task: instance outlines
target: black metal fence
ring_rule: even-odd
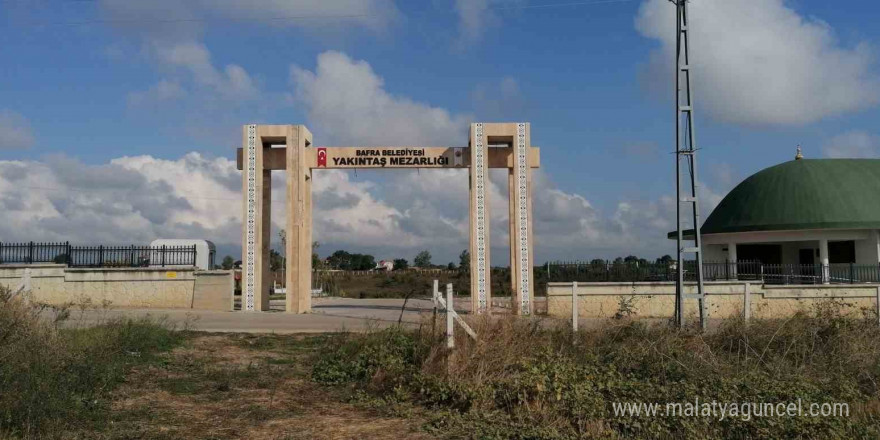
[[[72,245],[68,242],[64,243],[6,243],[0,242],[0,264],[15,264],[50,263],[65,264],[71,267],[137,267],[196,266],[196,246],[124,246],[84,246]]]
[[[821,264],[808,265],[788,264],[764,264],[752,261],[738,262],[703,262],[703,276],[705,281],[739,280],[746,281],[757,281],[767,284],[792,284],[855,283],[880,283],[880,264],[830,264],[824,268]],[[675,262],[640,263],[632,262],[551,262],[546,265],[548,281],[609,282],[672,281],[677,280],[678,272]],[[683,265],[683,274],[686,281],[695,281],[696,261],[686,261]]]

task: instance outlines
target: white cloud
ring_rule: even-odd
[[[291,68],[296,100],[307,107],[309,120],[313,123],[313,132],[323,134],[326,138],[316,142],[330,141],[335,142],[383,145],[450,145],[459,145],[466,137],[468,118],[462,115],[453,116],[447,110],[416,102],[408,98],[393,96],[384,89],[384,82],[365,61],[357,61],[340,52],[328,51],[319,55],[316,68],[314,72],[295,66]]]
[[[250,76],[242,67],[235,64],[229,64],[222,69],[216,68],[212,62],[210,53],[204,45],[196,42],[184,42],[180,43],[154,42],[151,47],[151,51],[156,60],[163,68],[180,69],[188,73],[191,80],[196,86],[206,88],[209,93],[232,99],[248,100],[257,98],[259,93]],[[168,81],[164,79],[160,84]]]
[[[145,243],[157,237],[207,238],[228,249],[239,246],[241,234],[241,175],[231,160],[190,153],[180,158],[162,159],[149,156],[121,157],[99,165],[88,165],[66,157],[54,157],[39,161],[0,161],[0,211],[5,213],[0,235],[8,240],[70,241],[92,243]],[[314,239],[322,243],[322,254],[339,248],[372,253],[379,258],[412,257],[418,250],[429,249],[438,261],[455,260],[468,241],[468,175],[465,170],[373,171],[316,170],[313,175]],[[314,72],[296,68],[292,69],[297,98],[307,111],[317,144],[326,145],[325,140],[344,145],[465,145],[468,116],[391,94],[366,62],[354,60],[340,53],[330,52],[320,55]],[[674,204],[659,202],[622,201],[610,215],[597,210],[582,194],[561,190],[540,169],[533,176],[536,259],[611,257],[632,254],[650,257],[669,252],[665,235],[671,227]],[[501,264],[507,260],[507,175],[502,172],[492,172],[489,187],[494,262]],[[285,173],[274,173],[272,221],[276,232],[285,222]]]
[[[459,44],[465,44],[477,40],[481,37],[486,27],[496,20],[489,8],[490,4],[490,0],[455,0],[455,9],[459,17],[459,21],[460,35]]]
[[[689,3],[691,40],[691,61],[697,108],[707,110],[718,119],[735,123],[754,124],[801,124],[813,122],[826,117],[873,107],[880,101],[880,79],[875,68],[875,53],[865,42],[850,48],[841,45],[828,24],[817,19],[804,17],[785,5],[783,0],[748,0],[738,1],[705,0]],[[649,67],[650,82],[668,93],[666,86],[673,70],[675,43],[675,7],[665,0],[647,0],[641,6],[635,21],[636,29],[644,36],[662,42],[662,49],[653,53]]]
[[[465,145],[469,115],[459,114],[391,94],[385,88],[384,82],[365,61],[354,60],[340,52],[326,52],[320,55],[314,72],[293,66],[292,77],[297,104],[306,108],[316,143],[322,145]],[[367,204],[350,208],[345,212],[347,217],[366,219],[373,225],[384,225],[387,229],[377,236],[370,232],[368,240],[384,240],[386,248],[398,244],[415,249],[425,246],[437,254],[454,256],[468,244],[468,192],[467,173],[461,170],[424,170],[420,173],[404,171],[383,174],[363,173],[364,182],[370,182]],[[666,245],[664,226],[657,226],[659,219],[642,220],[646,217],[659,216],[657,208],[647,214],[634,206],[624,215],[603,216],[583,196],[559,190],[540,169],[534,176],[534,223],[538,259],[624,253],[623,248],[654,252]],[[490,196],[493,248],[507,246],[507,177],[501,173],[491,173]],[[516,95],[515,78],[505,78],[497,88]],[[357,243],[359,231],[341,229],[337,233],[350,235],[350,239]],[[328,171],[316,171],[315,178],[316,189]],[[391,210],[374,208],[374,199],[379,199]],[[336,172],[330,176],[335,180],[352,174]],[[328,230],[319,225],[316,214],[316,235]],[[496,261],[506,261],[506,255],[495,252]],[[641,223],[654,224],[655,228],[648,230]]]
[[[854,130],[835,136],[824,143],[822,150],[825,156],[833,158],[876,158],[880,157],[880,136],[875,135],[859,130]]]
[[[118,158],[103,165],[87,165],[65,156],[54,156],[41,161],[0,161],[0,203],[3,207],[4,221],[0,228],[0,235],[9,240],[60,241],[116,243],[145,243],[157,237],[216,236],[228,240],[233,230],[238,235],[238,212],[228,212],[230,201],[239,199],[230,184],[241,181],[231,175],[235,165],[226,159],[206,159],[195,152],[173,161],[156,159],[148,156]]]
[[[153,86],[144,91],[138,91],[129,93],[128,100],[129,104],[136,106],[152,103],[158,103],[175,100],[184,97],[187,93],[181,86],[179,81],[163,79]]]
[[[10,110],[4,109],[0,109],[0,150],[7,149],[21,149],[31,147],[34,143],[34,137],[28,120],[20,114]]]

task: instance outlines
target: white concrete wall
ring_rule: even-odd
[[[162,308],[189,308],[230,309],[232,294],[232,271],[197,271],[192,268],[68,268],[64,265],[46,264],[30,265],[0,265],[0,284],[15,290],[25,282],[33,301],[54,305],[79,304],[105,305],[113,307]]]
[[[844,302],[852,306],[845,309],[850,314],[876,310],[879,284],[835,285],[766,285],[749,283],[750,301],[750,316],[758,318],[778,318],[790,316],[799,311],[811,311],[819,304],[832,300]],[[634,317],[673,318],[675,299],[675,282],[611,283],[578,283],[578,302],[579,316],[583,318],[610,318],[625,308],[633,311]],[[744,308],[746,282],[738,281],[706,282],[707,306],[710,318],[727,318],[742,315]],[[548,283],[548,315],[570,319],[572,283]],[[690,316],[697,316],[697,300],[687,300],[685,313]],[[687,292],[693,292],[692,286]]]
[[[878,242],[878,234],[876,230],[870,232],[871,233],[868,239],[855,241],[855,252],[856,264],[876,264],[880,263],[880,250],[878,250],[879,243]]]
[[[725,249],[727,245],[715,244],[710,245],[704,245],[703,248],[704,253],[703,258],[703,262],[722,262],[729,261],[728,254]]]

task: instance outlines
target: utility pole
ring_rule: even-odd
[[[679,328],[685,327],[685,299],[697,299],[701,328],[705,330],[707,325],[701,244],[699,205],[698,201],[696,153],[694,126],[694,111],[691,84],[691,69],[690,60],[688,0],[670,0],[676,7],[676,69],[675,73],[676,155],[676,172],[677,264],[676,299],[675,321]],[[694,254],[694,272],[696,293],[685,293],[685,277],[684,254]],[[690,214],[693,237],[686,237],[685,232],[688,225],[682,215],[683,206]],[[693,240],[693,246],[687,246],[682,242]],[[690,182],[682,188],[683,180]]]

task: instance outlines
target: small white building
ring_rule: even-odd
[[[379,261],[374,269],[375,270],[390,271],[388,272],[393,271],[394,267],[393,261],[391,260],[382,260],[380,261]]]
[[[215,266],[216,249],[214,244],[210,241],[206,240],[192,239],[158,239],[151,242],[150,247],[152,248],[150,262],[150,266],[192,266],[192,254],[189,252],[182,249],[195,246],[195,266],[200,269],[205,270],[213,270]],[[160,250],[163,246],[166,248],[164,253]]]
[[[703,262],[758,262],[767,267],[804,273],[797,273],[804,282],[814,278],[818,282],[843,282],[878,281],[880,276],[880,159],[801,159],[799,154],[795,160],[767,168],[747,178],[726,195],[701,226]],[[744,265],[739,264],[732,267],[742,273]],[[674,239],[676,233],[670,233],[669,238]]]

